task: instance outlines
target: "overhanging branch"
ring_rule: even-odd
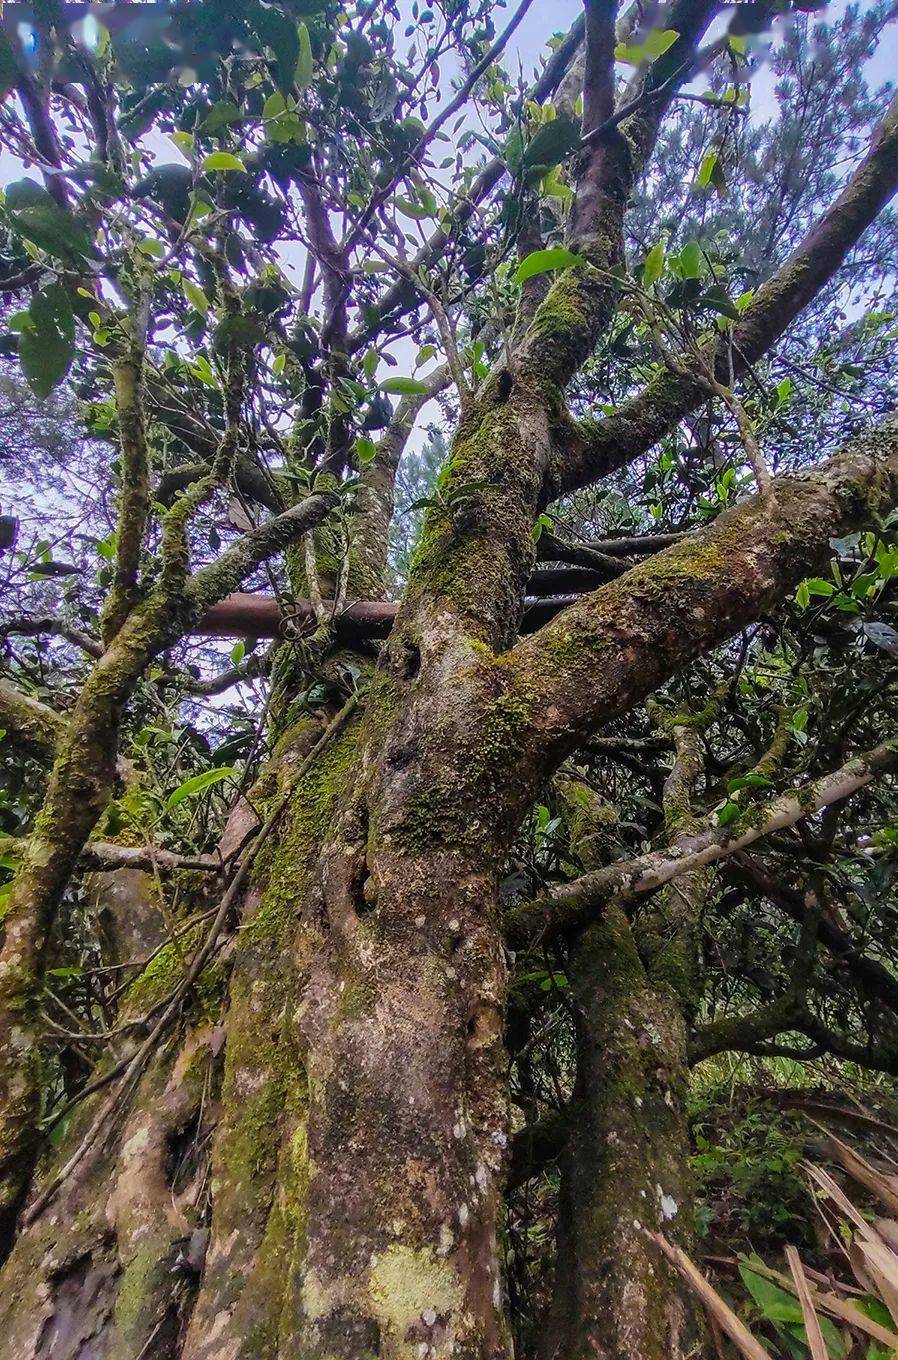
[[[547,776],[584,741],[614,717],[632,707],[688,663],[722,643],[780,601],[800,580],[822,568],[830,555],[830,538],[867,523],[898,500],[898,417],[893,416],[876,429],[851,441],[838,456],[811,472],[777,478],[766,491],[720,515],[713,524],[636,566],[623,576],[578,601],[538,633],[516,645],[503,668],[510,686],[527,695],[532,720],[517,757],[523,793],[531,791],[533,777]]]
[[[843,264],[850,251],[898,188],[898,99],[896,95],[873,138],[869,152],[830,208],[826,211],[787,261],[760,287],[753,302],[727,335],[710,334],[704,342],[713,353],[716,378],[725,384],[742,375],[767,352]],[[622,404],[619,410],[597,422],[585,421],[575,428],[560,473],[560,492],[567,493],[591,483],[629,463],[648,450],[707,398],[703,386],[677,372],[664,371],[639,395]]]
[[[733,856],[769,834],[785,829],[831,805],[847,799],[878,776],[898,769],[898,741],[890,741],[854,758],[835,771],[751,809],[751,824],[719,826],[713,820],[694,833],[678,837],[669,845],[589,873],[552,890],[544,897],[517,909],[509,917],[508,933],[512,943],[520,944],[541,937],[582,928],[613,899],[648,894],[681,875]]]

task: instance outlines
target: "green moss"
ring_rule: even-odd
[[[340,798],[344,793],[357,750],[359,726],[355,724],[348,727],[323,751],[296,785],[280,836],[261,852],[256,862],[254,881],[265,884],[261,905],[246,927],[246,937],[249,944],[263,938],[282,945],[287,930],[297,920],[297,909],[307,891],[318,848],[326,833]],[[289,741],[289,734],[282,740]]]
[[[431,1250],[395,1245],[381,1253],[371,1271],[369,1289],[372,1310],[382,1330],[392,1343],[388,1350],[398,1355],[415,1353],[406,1341],[407,1334],[425,1315],[434,1314],[441,1318],[455,1318],[464,1303],[464,1289],[454,1265]]]
[[[166,1248],[168,1244],[160,1242],[154,1235],[139,1244],[121,1274],[114,1311],[116,1328],[126,1340],[136,1331],[140,1334],[151,1329],[149,1325],[158,1311],[160,1290],[170,1271]]]
[[[202,938],[202,926],[198,924],[165,944],[135,980],[125,995],[123,1009],[126,1014],[134,1015],[148,1010],[168,996],[181,980]]]
[[[650,980],[655,987],[667,989],[672,993],[678,1005],[685,1013],[694,1014],[701,1002],[701,976],[698,964],[697,945],[694,932],[688,929],[681,929],[671,938],[645,938],[644,950],[650,959],[648,969]]]
[[[533,697],[521,689],[509,688],[494,699],[487,701],[480,721],[477,725],[478,748],[472,755],[472,769],[475,774],[486,779],[490,786],[497,787],[501,784],[510,756],[516,754],[520,737],[532,721]]]
[[[494,613],[497,602],[506,602],[509,619],[515,615],[523,582],[514,580],[510,563],[520,555],[520,545],[528,543],[540,487],[538,469],[522,442],[516,417],[508,404],[492,404],[486,398],[460,427],[453,446],[453,458],[441,476],[436,503],[429,508],[413,560],[406,600],[413,601],[418,592],[447,598],[475,622],[482,612]]]
[[[541,350],[550,345],[560,347],[567,351],[571,344],[572,338],[589,327],[591,322],[590,311],[579,271],[570,270],[560,273],[546,297],[538,309],[529,329],[528,338],[536,342]]]
[[[448,839],[454,839],[462,835],[468,819],[467,805],[457,789],[436,787],[410,797],[404,809],[402,820],[391,832],[391,839],[397,846],[411,854],[423,853]]]

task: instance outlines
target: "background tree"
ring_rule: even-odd
[[[722,1053],[896,1076],[894,685],[898,427],[893,410],[898,105],[864,77],[880,43],[894,42],[894,7],[848,8],[829,25],[788,6],[691,0],[624,11],[590,0],[568,34],[551,36],[532,83],[514,74],[514,41],[532,3],[512,7],[231,0],[225,5],[124,6],[86,22],[54,3],[2,30],[0,136],[27,173],[5,189],[0,284],[9,302],[2,464],[4,842],[0,966],[0,1165],[4,1355],[26,1357],[504,1356],[697,1357],[706,1348],[700,1318],[649,1232],[688,1243],[696,1225],[687,1101]]]

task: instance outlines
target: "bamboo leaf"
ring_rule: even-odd
[[[797,1250],[789,1244],[786,1248],[786,1257],[795,1284],[803,1318],[806,1336],[811,1355],[811,1360],[829,1360],[828,1350],[823,1337],[819,1319],[813,1306],[807,1281]]]

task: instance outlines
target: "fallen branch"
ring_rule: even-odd
[[[660,1233],[647,1232],[648,1236],[655,1242],[669,1263],[684,1280],[722,1330],[733,1342],[745,1360],[771,1360],[770,1353],[762,1346],[699,1271],[687,1255],[678,1247],[672,1244]]]

